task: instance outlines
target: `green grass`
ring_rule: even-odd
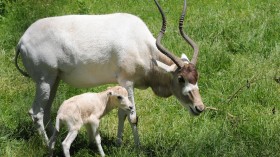
[[[216,1],[204,0],[189,0],[185,29],[188,33],[200,46],[200,52],[198,64],[200,75],[199,85],[204,102],[207,106],[215,107],[219,110],[206,110],[200,117],[192,117],[179,103],[174,97],[165,99],[154,96],[151,90],[136,90],[135,95],[138,116],[140,117],[139,128],[140,139],[142,145],[140,149],[135,149],[131,129],[127,122],[125,124],[124,143],[122,147],[115,146],[117,127],[117,110],[102,119],[101,126],[102,145],[107,156],[191,156],[214,156],[280,156],[279,150],[280,146],[280,96],[280,32],[280,0],[250,0],[231,1],[225,0]],[[134,14],[142,18],[156,37],[161,25],[160,15],[153,1],[149,0],[138,1],[132,0],[108,0],[104,1],[92,0],[47,0],[43,1],[31,0],[0,0],[0,139],[0,156],[6,157],[29,156],[46,156],[47,150],[43,145],[40,137],[33,127],[31,119],[27,113],[34,98],[34,83],[20,74],[14,66],[14,49],[20,37],[32,22],[40,18],[51,16],[70,14],[100,14],[118,12],[125,12]],[[164,45],[176,54],[187,53],[188,57],[192,55],[192,50],[182,39],[179,35],[177,25],[183,2],[178,0],[167,1],[159,0],[167,16],[168,24],[166,35],[163,40]],[[61,82],[53,106],[53,118],[62,101],[74,95],[89,91],[99,92],[106,88],[105,86],[88,89],[75,89]],[[98,156],[97,148],[88,145],[86,132],[84,128],[71,147],[72,156]],[[56,156],[62,156],[63,152],[60,144],[57,144],[55,152]],[[60,143],[66,135],[66,128],[59,136],[58,143]]]

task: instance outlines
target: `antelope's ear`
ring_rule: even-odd
[[[161,62],[157,60],[154,61],[156,61],[156,65],[160,68],[167,72],[173,72],[174,70],[174,66],[170,65],[172,66],[170,66]]]
[[[181,59],[185,62],[190,63],[190,61],[187,56],[183,53],[182,52]]]

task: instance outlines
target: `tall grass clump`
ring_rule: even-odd
[[[117,111],[112,112],[102,120],[100,128],[104,151],[109,156],[158,156],[162,157],[193,156],[207,157],[212,156],[279,156],[280,140],[280,105],[280,15],[280,0],[259,0],[249,1],[245,0],[235,1],[222,0],[218,1],[188,0],[188,8],[185,23],[185,31],[196,41],[200,48],[197,68],[200,74],[199,85],[203,100],[208,109],[199,117],[190,116],[187,110],[173,97],[165,99],[154,96],[151,90],[135,90],[135,97],[139,122],[140,148],[135,148],[130,127],[127,121],[125,122],[124,143],[120,148],[115,145],[117,126]],[[15,156],[47,156],[47,150],[27,113],[32,103],[35,91],[34,84],[31,80],[22,76],[16,69],[14,65],[14,49],[20,37],[29,26],[38,19],[51,16],[57,16],[73,14],[104,14],[118,12],[125,12],[139,16],[147,25],[155,37],[161,28],[161,17],[153,1],[149,0],[136,1],[132,0],[108,0],[104,1],[94,0],[46,0],[42,1],[32,0],[0,0],[0,139],[0,156],[6,157]],[[192,50],[179,35],[178,26],[178,20],[182,8],[183,0],[165,1],[159,0],[166,14],[167,20],[167,30],[162,42],[170,50],[178,56],[185,52],[191,59]],[[66,99],[74,95],[89,91],[98,92],[104,90],[108,85],[101,86],[89,89],[78,89],[61,82],[52,109],[52,116],[55,117],[59,105]],[[82,130],[80,134],[74,142],[71,149],[72,156],[98,156],[97,148],[88,144],[86,131]],[[63,156],[62,148],[59,143],[66,137],[66,130],[62,128],[55,151],[55,156]]]

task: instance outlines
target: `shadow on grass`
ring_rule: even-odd
[[[171,146],[167,148],[167,147],[159,145],[160,141],[146,145],[141,145],[139,148],[134,146],[135,145],[126,144],[126,142],[123,143],[121,147],[116,144],[116,138],[108,135],[102,135],[101,133],[102,141],[102,146],[107,157],[108,156],[112,156],[116,155],[116,150],[121,149],[125,149],[124,156],[127,156],[128,152],[135,155],[146,156],[150,157],[159,156],[169,156],[173,154],[175,148],[179,146],[179,143],[176,142]],[[70,150],[70,154],[76,156],[100,156],[98,149],[95,142],[91,144],[89,144],[87,136],[87,134],[79,134],[75,140],[72,144]],[[61,134],[58,138],[56,144],[54,154],[54,156],[64,156],[63,152],[62,143],[62,142],[67,135],[67,130],[66,132]]]
[[[9,134],[9,138],[19,140],[24,140],[28,141],[29,140],[36,134],[35,132],[37,131],[34,126],[34,123],[31,121],[23,121],[21,119],[15,129],[5,128],[4,128],[0,130],[5,130],[5,132],[7,132]]]
[[[89,143],[87,133],[84,134],[80,133],[78,135],[72,144],[70,148],[70,154],[72,155],[76,154],[85,153],[91,156],[98,156],[100,155],[97,147],[95,141],[93,142],[95,143]],[[102,146],[106,155],[114,154],[113,153],[112,148],[117,148],[116,139],[105,135],[105,136],[101,134],[102,140]],[[52,155],[57,156],[64,156],[62,145],[63,140],[66,138],[68,132],[64,127],[57,139],[54,154]],[[108,150],[105,148],[109,148]]]
[[[172,153],[173,155],[175,149],[179,146],[179,142],[178,141],[174,141],[174,143],[167,147],[166,146],[165,144],[161,145],[159,144],[162,143],[160,140],[156,140],[154,143],[150,143],[145,145],[142,145],[138,151],[142,151],[140,152],[146,155],[145,156],[151,157],[160,156],[172,156]]]
[[[160,156],[164,154],[164,156],[172,156],[174,149],[180,145],[175,141],[169,148],[164,145],[160,145],[161,141],[157,140],[153,143],[149,143],[145,145],[141,145],[140,148],[134,146],[126,143],[125,141],[120,148],[116,143],[116,138],[109,135],[104,134],[103,135],[101,131],[102,144],[105,154],[109,156],[113,156],[116,152],[115,151],[119,149],[125,148],[125,152],[130,152],[133,154],[141,154],[145,156]],[[14,130],[4,125],[0,126],[1,133],[1,137],[5,136],[7,139],[23,140],[27,142],[35,139],[42,140],[40,134],[39,136],[36,127],[35,129],[34,123],[30,120],[19,120],[18,124]],[[91,144],[88,141],[88,137],[86,132],[80,132],[75,140],[72,144],[70,150],[70,154],[80,156],[84,154],[87,156],[100,156],[99,152],[95,142]],[[62,127],[57,139],[55,148],[53,156],[64,156],[62,145],[63,141],[67,135],[68,131],[65,127]],[[46,146],[45,152],[42,156],[48,156],[48,151]],[[42,145],[38,147],[45,147]]]

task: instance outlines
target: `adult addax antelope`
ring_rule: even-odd
[[[128,116],[133,132],[135,144],[139,145],[139,139],[136,124],[136,111],[133,91],[134,87],[144,89],[151,87],[155,94],[161,97],[168,97],[173,95],[194,115],[199,115],[205,108],[201,98],[197,84],[198,78],[198,74],[195,66],[198,55],[198,49],[196,45],[183,31],[183,24],[186,8],[186,0],[180,21],[179,26],[181,34],[184,38],[194,49],[194,55],[190,62],[183,54],[182,58],[178,58],[162,46],[160,41],[165,31],[166,23],[165,17],[163,11],[155,0],[163,18],[163,25],[161,30],[157,39],[154,38],[143,21],[137,17],[133,15],[122,13],[103,15],[73,15],[45,18],[37,21],[30,26],[21,38],[17,46],[15,60],[16,66],[21,73],[26,76],[30,76],[36,84],[36,92],[34,101],[32,107],[29,112],[40,133],[45,137],[45,141],[48,142],[48,136],[45,130],[45,126],[51,129],[50,116],[51,106],[56,93],[59,81],[62,80],[72,86],[81,88],[92,87],[99,85],[111,83],[117,83],[126,88],[129,94],[129,98],[132,103],[134,108],[134,112]],[[119,110],[118,115],[119,119],[117,139],[121,144],[124,125],[124,121],[127,115],[124,111]],[[23,64],[27,72],[20,69],[17,63],[19,53],[22,57]]]

